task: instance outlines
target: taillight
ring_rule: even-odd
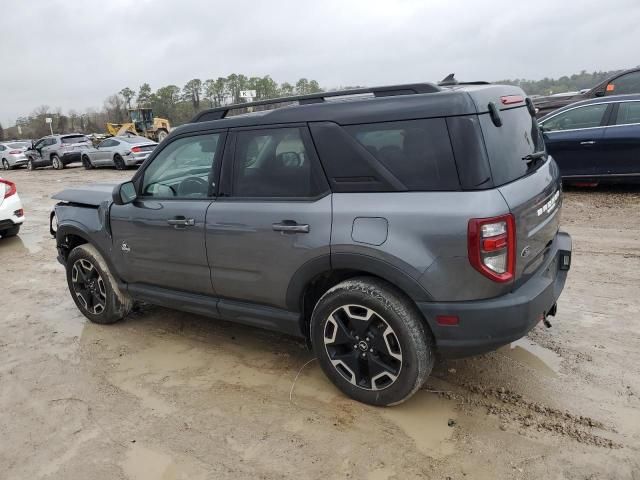
[[[131,151],[135,153],[138,153],[142,151],[141,148],[136,146],[136,147],[131,148]]]
[[[523,102],[526,101],[524,97],[520,95],[509,95],[505,96],[501,96],[500,99],[502,104],[505,105],[510,105]]]
[[[474,219],[469,220],[468,227],[468,254],[471,265],[482,274],[494,281],[504,283],[512,280],[515,272],[515,254],[516,244],[515,219],[511,213],[497,217]]]
[[[6,198],[16,193],[17,191],[16,186],[13,182],[7,181],[9,180],[0,179],[0,183],[4,189],[4,198]]]
[[[8,152],[10,153],[8,154],[13,155],[17,155],[23,153],[21,150],[13,150]]]

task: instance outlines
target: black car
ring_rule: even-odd
[[[621,182],[640,180],[640,94],[605,97],[575,103],[554,112],[540,119],[547,149],[559,165],[562,178],[576,183]]]
[[[570,104],[583,100],[594,98],[616,95],[640,93],[640,67],[620,72],[609,78],[592,88],[587,90],[582,90],[578,93],[569,93],[565,95],[556,95],[536,97],[532,99],[536,110],[537,116],[541,117]]]

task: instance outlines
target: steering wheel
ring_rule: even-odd
[[[208,194],[208,182],[199,177],[189,177],[180,182],[177,189],[177,196],[187,197],[195,194],[205,196]]]

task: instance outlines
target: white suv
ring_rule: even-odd
[[[0,237],[10,237],[18,234],[21,225],[25,219],[22,204],[17,192],[16,186],[13,182],[0,178]]]

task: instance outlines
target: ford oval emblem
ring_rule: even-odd
[[[524,257],[522,258],[529,256],[530,252],[530,246],[525,246],[521,252],[521,257]]]

